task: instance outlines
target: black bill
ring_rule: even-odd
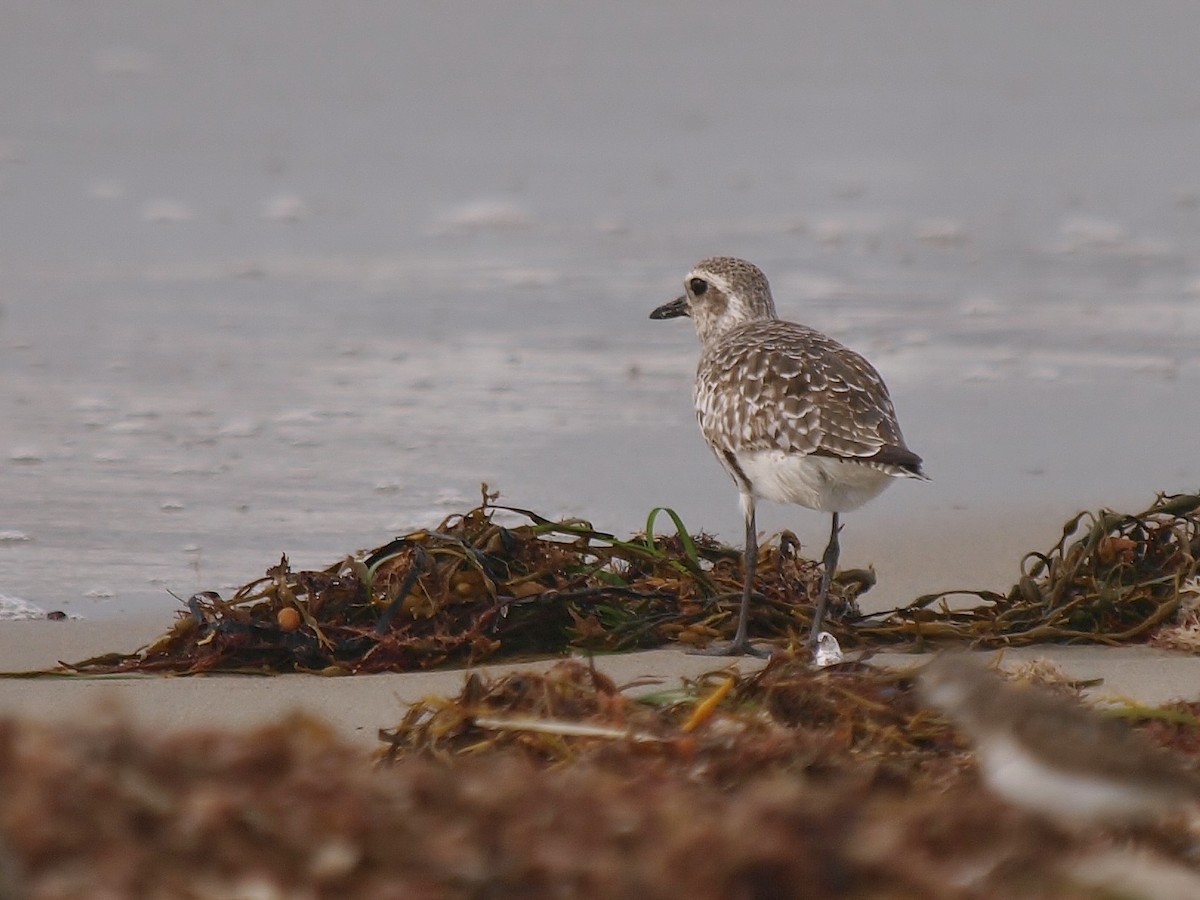
[[[688,308],[687,299],[684,295],[653,310],[648,318],[655,319],[666,319],[684,316],[688,316]]]

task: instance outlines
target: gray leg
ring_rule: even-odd
[[[758,554],[755,518],[755,506],[753,496],[742,495],[742,506],[745,513],[744,587],[739,611],[737,628],[732,642],[711,647],[703,651],[697,651],[701,655],[726,656],[751,655],[765,657],[770,655],[770,650],[761,650],[752,646],[748,637],[748,614],[751,601]]]
[[[736,632],[730,649],[740,655],[747,653],[750,649],[748,638],[748,615],[753,589],[753,583],[756,572],[758,549],[757,545],[755,509],[752,499],[746,519],[744,554],[744,585]]]
[[[839,554],[839,539],[840,526],[838,512],[833,512],[832,517],[832,523],[830,539],[822,558],[823,569],[819,595],[814,610],[812,625],[808,642],[810,647],[815,649],[819,635],[823,629],[823,624],[826,612],[829,590],[833,575],[836,570]]]

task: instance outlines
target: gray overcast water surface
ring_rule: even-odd
[[[713,253],[747,256],[768,271],[782,314],[827,331],[871,357],[888,381],[910,445],[925,457],[932,484],[902,483],[846,521],[844,561],[877,564],[883,598],[1011,578],[1019,550],[1045,545],[1076,508],[1143,508],[1156,492],[1200,489],[1200,53],[1200,6],[1190,3],[663,3],[131,2],[5,2],[0,37],[0,616],[20,600],[89,617],[172,609],[178,594],[248,581],[287,550],[297,565],[321,565],[472,504],[484,479],[516,505],[584,517],[622,535],[640,529],[651,506],[675,506],[690,526],[740,540],[736,493],[699,438],[689,404],[697,341],[687,321],[649,322],[649,310],[676,295],[691,263]],[[769,509],[762,528],[794,527],[816,553],[828,525],[807,510]]]

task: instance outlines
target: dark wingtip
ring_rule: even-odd
[[[884,446],[874,456],[870,457],[873,461],[895,466],[903,470],[910,475],[922,480],[931,480],[923,470],[923,461],[920,456],[904,447],[890,446]]]

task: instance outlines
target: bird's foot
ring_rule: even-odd
[[[766,659],[772,655],[773,648],[767,647],[757,647],[751,644],[749,640],[744,640],[715,644],[702,649],[691,649],[686,652],[690,655],[710,656],[719,657],[751,656]]]

